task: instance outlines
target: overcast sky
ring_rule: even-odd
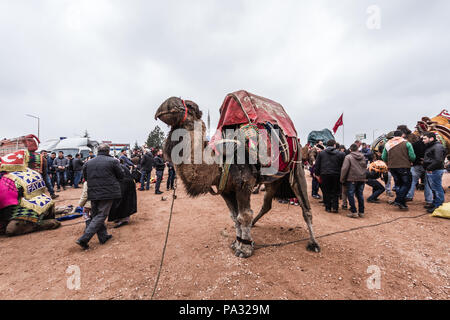
[[[210,109],[212,128],[216,128],[220,107],[226,94],[241,89],[272,99],[282,104],[294,122],[303,144],[309,131],[332,127],[340,115],[344,111],[345,143],[353,142],[357,133],[366,133],[370,144],[374,129],[377,136],[403,123],[413,127],[422,116],[435,116],[444,108],[450,108],[450,1],[364,1],[316,1],[214,1],[210,0],[144,1],[62,0],[36,1],[0,0],[0,138],[37,133],[37,121],[25,116],[28,112],[41,118],[41,140],[65,136],[69,137],[80,136],[86,128],[93,138],[121,143],[144,142],[149,132],[157,123],[154,119],[155,111],[167,97],[177,96],[197,102],[206,115]],[[335,136],[342,142],[342,127]],[[167,126],[159,121],[160,128],[167,131]]]

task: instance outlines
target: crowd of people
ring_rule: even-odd
[[[116,222],[114,228],[118,228],[128,224],[131,215],[137,212],[137,204],[136,183],[140,184],[139,191],[150,190],[152,180],[151,173],[155,168],[155,194],[159,195],[164,192],[160,190],[164,169],[168,167],[167,190],[174,189],[175,172],[174,165],[169,161],[164,161],[162,150],[153,148],[149,149],[142,148],[133,150],[129,159],[126,148],[122,150],[119,156],[114,157],[110,155],[110,147],[106,144],[100,144],[97,156],[91,151],[88,157],[83,160],[80,154],[65,156],[63,151],[49,153],[45,150],[41,150],[42,168],[42,175],[52,199],[59,197],[55,192],[60,192],[68,187],[79,188],[81,182],[83,191],[77,206],[83,208],[86,225],[83,235],[75,242],[84,249],[88,249],[90,240],[96,233],[101,244],[105,243],[112,237],[107,232],[105,220]]]
[[[348,217],[355,218],[363,218],[365,213],[365,201],[363,194],[365,185],[372,187],[372,193],[366,201],[370,203],[380,203],[379,196],[386,192],[389,197],[394,197],[395,191],[395,199],[388,202],[402,210],[409,210],[407,203],[413,200],[419,181],[423,181],[426,205],[424,207],[431,214],[445,202],[442,181],[445,165],[446,151],[433,132],[427,132],[411,144],[406,138],[412,133],[404,126],[400,126],[397,130],[382,143],[377,152],[373,152],[370,146],[360,141],[355,141],[348,149],[333,140],[328,140],[325,146],[321,141],[309,148],[308,163],[312,179],[312,198],[321,199],[326,212],[339,213],[339,204],[341,200],[343,210],[349,209]],[[372,170],[370,164],[382,160],[386,166],[386,172]],[[322,191],[323,199],[319,194],[319,190]],[[393,178],[394,184],[393,188],[391,182]]]

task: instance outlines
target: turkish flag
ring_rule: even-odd
[[[25,164],[26,160],[25,150],[21,150],[16,152],[8,154],[0,158],[0,163],[4,164],[13,165],[20,165]]]
[[[337,131],[339,127],[343,125],[343,114],[342,114],[336,123],[333,128],[333,133],[334,135]]]

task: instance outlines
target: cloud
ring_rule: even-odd
[[[343,111],[344,115],[346,145],[353,141],[356,133],[367,133],[370,142],[372,135],[391,130],[399,124],[408,124],[411,128],[423,116],[435,116],[449,102],[450,43],[446,40],[450,23],[446,16],[450,6],[446,0],[427,3],[420,1],[261,1],[135,1],[128,3],[121,1],[49,1],[36,2],[22,1],[5,1],[0,3],[0,37],[2,44],[0,55],[0,102],[2,115],[9,115],[0,128],[2,137],[13,137],[36,131],[36,120],[24,116],[27,112],[41,117],[41,139],[82,134],[86,128],[97,140],[111,140],[116,142],[143,143],[151,129],[157,124],[166,129],[162,123],[155,122],[153,116],[160,103],[170,96],[179,96],[196,101],[205,112],[209,109],[213,126],[218,122],[219,108],[226,94],[235,90],[244,89],[280,102],[292,117],[303,143],[309,131],[331,128]],[[380,30],[367,29],[367,7],[377,5],[381,11]],[[342,141],[342,132],[338,131],[337,139]]]

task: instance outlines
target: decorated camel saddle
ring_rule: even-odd
[[[414,142],[418,140],[423,133],[428,132],[432,132],[436,134],[437,139],[446,149],[448,154],[450,154],[450,115],[447,110],[443,110],[440,114],[433,118],[425,117],[418,121],[416,127],[416,131],[408,134],[407,139],[410,142]],[[378,137],[372,144],[372,150],[379,153],[380,149],[380,146],[384,145],[386,141],[393,137],[394,131],[392,131]],[[398,126],[397,130],[401,130],[405,129],[409,132],[412,132],[406,128],[408,127],[404,126]]]
[[[216,151],[225,144],[231,142],[227,134],[227,129],[233,130],[244,137],[245,145],[249,158],[260,167],[274,167],[279,169],[274,172],[265,176],[263,182],[267,182],[271,180],[287,174],[299,161],[301,146],[293,122],[287,114],[281,104],[263,97],[258,96],[243,90],[241,90],[227,95],[220,109],[220,117],[216,133],[212,138],[209,145]],[[275,141],[277,146],[273,146]]]
[[[447,110],[443,110],[440,114],[435,117],[431,119],[427,117],[424,117],[417,123],[416,128],[415,135],[419,135],[425,132],[434,132],[437,138],[447,150],[447,153],[450,153],[450,115]]]
[[[8,235],[16,235],[43,229],[50,229],[59,226],[59,224],[51,220],[54,216],[54,203],[50,197],[45,194],[45,183],[40,173],[29,168],[29,158],[27,150],[19,150],[12,154],[9,154],[2,157],[0,177],[0,233],[5,233]]]

